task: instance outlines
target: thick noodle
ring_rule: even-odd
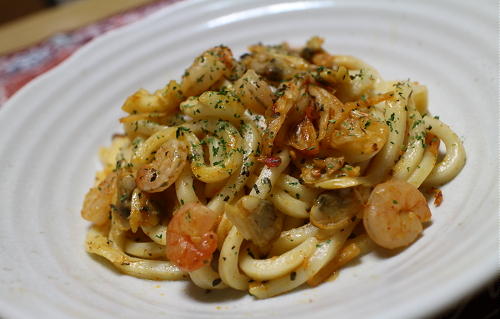
[[[103,169],[96,174],[96,182],[85,197],[81,216],[93,223],[88,232],[85,247],[88,252],[103,257],[126,275],[153,280],[189,280],[202,289],[233,289],[247,291],[257,298],[267,298],[287,292],[306,283],[315,286],[325,281],[345,265],[369,252],[377,245],[390,249],[409,246],[419,235],[432,215],[419,187],[435,187],[451,181],[463,168],[466,158],[463,143],[447,124],[429,114],[426,86],[412,81],[385,81],[376,69],[356,57],[330,54],[322,47],[323,39],[313,36],[303,48],[292,48],[286,43],[270,46],[260,44],[249,47],[249,53],[236,60],[228,47],[218,46],[202,52],[186,70],[180,82],[173,80],[153,93],[140,89],[125,100],[122,110],[128,114],[119,119],[125,133],[114,136],[110,146],[99,151]],[[438,154],[441,140],[444,144],[445,154]]]

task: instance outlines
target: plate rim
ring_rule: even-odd
[[[28,83],[7,100],[7,102],[0,107],[0,120],[10,114],[15,107],[17,101],[28,95],[40,85],[51,80],[51,78],[56,77],[76,63],[85,55],[102,45],[106,45],[106,41],[110,38],[120,37],[129,32],[136,32],[142,28],[150,24],[168,12],[175,12],[175,10],[182,10],[193,5],[201,3],[208,3],[208,0],[185,0],[172,3],[151,14],[143,19],[117,29],[111,30],[93,39],[74,52],[72,55],[55,67],[39,76]],[[477,269],[482,268],[488,269],[485,273],[481,272],[482,280],[474,280],[470,277],[465,276],[454,285],[459,287],[469,280],[467,291],[463,290],[461,294],[456,290],[455,300],[441,300],[441,304],[435,303],[433,313],[435,313],[448,307],[457,302],[466,295],[475,293],[488,282],[498,276],[498,264],[490,263],[477,264]],[[11,308],[14,310],[11,314],[4,313],[7,315],[14,315],[15,309],[8,304],[1,301],[0,311]],[[291,2],[286,0],[279,0],[275,2]],[[423,312],[417,313],[415,311],[414,315],[423,315]],[[488,260],[493,262],[493,258]]]

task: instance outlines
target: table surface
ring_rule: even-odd
[[[137,20],[156,10],[178,0],[82,0],[52,8],[0,26],[0,106],[16,91],[33,78],[55,66],[92,38],[111,29],[116,28]],[[494,318],[500,315],[499,301],[500,293],[500,281],[496,280],[480,291],[476,295],[465,298],[454,307],[435,317],[442,319],[477,318],[482,319]],[[50,49],[52,53],[48,59],[41,59],[36,52],[42,50]],[[58,35],[64,34],[66,40],[52,41]],[[85,26],[93,26],[93,32],[88,32]],[[30,61],[27,66],[25,61]]]
[[[80,27],[97,21],[111,15],[153,2],[154,0],[82,0],[64,4],[57,7],[47,9],[39,12],[0,26],[0,55],[27,47],[47,38],[57,32],[73,30]]]

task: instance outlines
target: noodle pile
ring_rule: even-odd
[[[427,111],[427,88],[419,83],[410,81],[384,81],[375,69],[355,57],[331,54],[322,49],[323,39],[313,36],[303,48],[295,49],[285,43],[271,46],[259,44],[250,46],[248,53],[235,60],[229,48],[222,46],[212,48],[201,54],[185,72],[180,83],[174,80],[152,94],[142,88],[127,98],[122,107],[128,116],[121,118],[125,134],[114,135],[111,146],[100,150],[100,157],[104,167],[96,176],[96,183],[86,195],[81,216],[93,223],[87,235],[86,250],[103,257],[124,273],[136,277],[157,280],[177,280],[190,278],[197,286],[206,289],[232,288],[246,291],[258,298],[266,298],[289,291],[305,283],[315,286],[329,278],[344,265],[370,251],[376,245],[389,249],[404,247],[415,241],[422,232],[422,224],[432,218],[427,202],[419,190],[447,183],[459,173],[465,163],[465,153],[460,139],[450,128]],[[439,155],[439,143],[443,141],[446,152]]]

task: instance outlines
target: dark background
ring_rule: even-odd
[[[58,4],[66,1],[62,0],[58,1],[56,0],[0,0],[0,24],[2,24],[27,15],[50,7],[58,5]]]

